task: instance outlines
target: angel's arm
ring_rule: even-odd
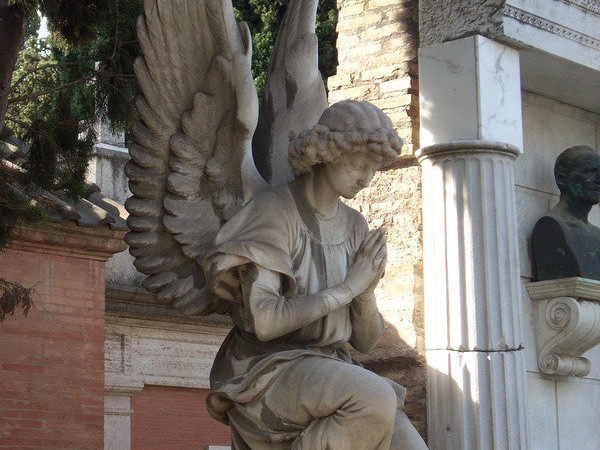
[[[242,280],[242,294],[245,308],[253,331],[257,338],[262,341],[272,340],[304,327],[352,301],[354,296],[349,287],[344,282],[314,295],[286,298],[281,293],[281,281],[280,274],[256,265],[252,264],[245,268],[241,274]]]
[[[350,343],[354,348],[363,353],[367,353],[372,351],[383,332],[384,327],[383,320],[376,304],[375,295],[371,292],[366,292],[354,300],[350,309],[352,328]]]

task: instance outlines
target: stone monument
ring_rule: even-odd
[[[538,349],[538,364],[542,372],[553,375],[584,377],[591,372],[591,361],[582,355],[600,343],[600,229],[587,221],[591,207],[600,202],[600,155],[588,146],[574,146],[563,151],[556,160],[554,171],[556,181],[561,193],[559,202],[550,212],[536,223],[531,237],[534,268],[539,281],[527,286],[530,297],[534,302],[537,318],[536,333]]]
[[[556,182],[561,193],[559,202],[550,212],[536,223],[532,235],[531,240],[535,274],[540,281],[560,278],[577,277],[600,280],[600,229],[587,221],[591,207],[600,202],[600,156],[592,148],[585,146],[574,146],[563,151],[556,160],[554,171]]]
[[[403,411],[404,388],[353,363],[347,348],[348,343],[363,353],[372,350],[384,330],[373,292],[384,272],[386,261],[385,230],[368,230],[363,216],[340,201],[340,197],[351,198],[368,185],[375,172],[392,166],[397,158],[402,144],[388,117],[369,102],[343,101],[328,108],[317,64],[317,45],[314,29],[317,0],[291,0],[281,26],[267,78],[265,110],[258,119],[258,103],[251,73],[251,39],[246,25],[235,21],[230,0],[202,0],[182,2],[147,0],[137,28],[143,55],[134,63],[142,94],[136,104],[141,120],[131,127],[136,141],[130,148],[132,159],[126,169],[133,195],[126,203],[130,231],[126,238],[138,269],[148,275],[143,285],[158,298],[189,314],[230,313],[234,326],[218,353],[211,374],[211,394],[206,402],[213,417],[230,425],[234,449],[422,449],[427,448]],[[270,187],[255,167],[252,152],[269,168],[266,178],[280,186]],[[259,148],[250,148],[257,121],[260,125]],[[288,146],[281,136],[293,136],[287,161]]]

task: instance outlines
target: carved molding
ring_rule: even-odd
[[[600,301],[598,297],[600,290],[598,281],[579,278],[569,278],[560,280],[552,280],[548,282],[532,283],[527,287],[532,299],[537,303],[536,307],[538,316],[536,333],[538,344],[538,365],[543,373],[554,375],[585,377],[591,372],[591,362],[581,355],[600,343]],[[552,284],[558,289],[553,293],[549,288]],[[559,293],[569,292],[568,296],[563,296]]]
[[[596,50],[600,50],[600,40],[567,27],[560,24],[507,4],[504,14],[505,16],[513,18],[521,22],[535,27],[576,42]],[[589,3],[587,2],[577,2],[580,3]]]
[[[600,1],[596,0],[562,0],[564,3],[581,8],[582,9],[589,12],[600,15]]]

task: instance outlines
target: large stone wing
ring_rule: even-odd
[[[192,1],[144,0],[144,14],[138,19],[137,28],[142,54],[135,62],[135,72],[141,92],[135,102],[140,119],[131,126],[135,142],[130,147],[131,161],[125,166],[132,195],[125,205],[130,214],[127,222],[131,231],[125,236],[137,269],[148,276],[142,284],[160,300],[173,305],[188,314],[206,314],[225,311],[226,305],[217,304],[207,295],[204,276],[198,263],[211,247],[218,229],[256,191],[265,185],[254,165],[251,153],[251,141],[257,118],[258,103],[250,69],[251,53],[251,39],[248,27],[235,21],[230,0],[198,0]]]
[[[268,71],[258,123],[252,145],[256,163],[263,177],[272,185],[278,185],[291,180],[293,176],[288,161],[288,150],[290,133],[297,134],[304,130],[312,128],[328,105],[325,87],[318,66],[318,44],[315,32],[315,25],[318,0],[291,0],[279,29]]]

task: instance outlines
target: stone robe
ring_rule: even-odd
[[[303,402],[309,402],[308,410],[321,408],[322,398],[336,395],[337,387],[310,388],[314,384],[339,386],[341,396],[343,389],[364,393],[365,398],[375,402],[375,393],[369,391],[369,383],[373,381],[373,390],[381,390],[378,382],[383,379],[353,364],[347,346],[348,342],[359,348],[365,339],[374,345],[383,330],[383,322],[372,298],[370,309],[366,312],[357,307],[356,301],[329,312],[318,294],[343,282],[348,268],[368,230],[367,224],[360,213],[339,201],[331,217],[321,217],[312,210],[295,181],[260,194],[223,226],[216,239],[216,245],[203,262],[208,285],[213,293],[222,299],[231,302],[234,326],[219,351],[211,372],[211,393],[207,400],[208,411],[218,420],[231,425],[234,448],[290,448],[312,420],[302,410]],[[285,301],[291,297],[307,303],[299,308],[315,308],[324,316],[304,325],[298,310],[286,308]],[[405,390],[400,386],[386,379],[387,384],[395,405],[403,405]],[[349,448],[389,448],[389,442],[357,442],[354,436]],[[272,325],[267,336],[260,335],[257,323],[266,321]],[[313,430],[316,434],[315,441],[324,442],[323,431]],[[301,377],[290,386],[284,384],[295,377]],[[339,373],[337,385],[331,377]],[[299,388],[306,392],[292,392]],[[310,395],[322,397],[309,399]]]

